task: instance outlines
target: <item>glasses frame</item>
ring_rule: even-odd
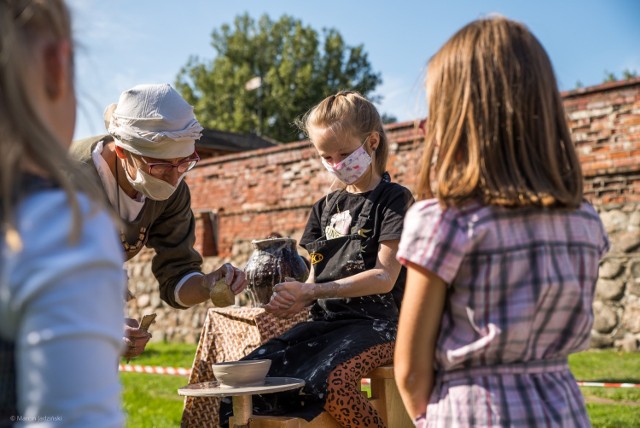
[[[148,168],[148,173],[153,176],[157,177],[161,177],[166,175],[170,170],[163,171],[162,173],[154,173],[153,170],[154,167],[177,168],[179,173],[183,174],[193,169],[196,165],[201,159],[195,150],[191,156],[180,161],[175,163],[171,162],[150,162],[146,160],[143,156],[138,156],[142,161]],[[182,172],[179,168],[186,164],[187,165]]]

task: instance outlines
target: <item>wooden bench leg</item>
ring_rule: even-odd
[[[398,390],[393,373],[393,365],[377,367],[364,377],[371,379],[371,403],[378,412],[389,428],[413,428],[414,425],[405,408]]]

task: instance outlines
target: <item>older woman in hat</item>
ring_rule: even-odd
[[[118,103],[107,107],[104,118],[108,134],[75,141],[71,148],[71,155],[89,166],[95,173],[110,203],[122,220],[120,236],[126,260],[132,259],[145,245],[156,251],[152,264],[152,270],[159,284],[161,298],[172,307],[184,309],[209,299],[210,291],[219,280],[224,279],[235,295],[246,287],[245,273],[229,264],[224,264],[215,271],[205,274],[201,271],[202,258],[193,247],[195,239],[193,214],[190,207],[190,191],[183,179],[186,173],[193,168],[199,159],[195,149],[195,141],[200,138],[202,128],[194,116],[193,109],[169,84],[146,84],[136,86],[122,93]],[[128,349],[124,356],[139,356],[151,335],[139,329],[136,320],[128,320],[125,332]]]

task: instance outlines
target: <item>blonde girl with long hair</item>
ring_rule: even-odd
[[[311,276],[304,282],[288,281],[275,285],[272,300],[265,307],[266,311],[280,317],[290,317],[309,307],[311,320],[297,325],[281,336],[271,340],[252,352],[247,359],[268,358],[272,360],[270,376],[287,376],[305,379],[306,384],[302,393],[267,396],[254,402],[260,412],[296,414],[310,420],[325,410],[343,427],[385,427],[385,421],[360,390],[360,379],[374,368],[392,362],[398,315],[404,284],[404,270],[395,258],[405,213],[413,199],[408,189],[390,180],[390,176],[386,173],[389,145],[379,113],[371,101],[354,91],[341,91],[324,99],[310,110],[299,122],[299,126],[308,136],[325,168],[341,183],[339,190],[331,191],[314,204],[300,242],[311,255]]]
[[[72,427],[111,427],[124,425],[117,368],[122,336],[124,284],[121,253],[111,219],[98,203],[87,196],[96,192],[87,187],[88,180],[78,179],[66,154],[74,132],[76,101],[73,79],[73,49],[69,11],[62,0],[0,0],[0,218],[2,226],[0,277],[0,425],[58,425]]]
[[[421,200],[408,212],[397,258],[408,268],[405,298],[400,317],[395,359],[396,380],[407,410],[417,426],[442,427],[481,426],[485,427],[590,426],[583,399],[567,364],[567,355],[588,348],[593,317],[592,303],[599,261],[610,245],[595,208],[583,200],[581,168],[570,135],[551,63],[543,47],[524,25],[500,16],[472,21],[448,40],[429,62],[426,85],[429,107],[422,171],[417,188]]]

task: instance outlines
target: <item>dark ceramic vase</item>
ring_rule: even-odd
[[[270,301],[274,285],[285,281],[285,278],[292,278],[303,283],[307,279],[309,271],[304,260],[297,252],[296,247],[297,241],[290,238],[272,238],[252,241],[254,250],[244,269],[247,276],[249,289],[258,304],[266,304]]]

